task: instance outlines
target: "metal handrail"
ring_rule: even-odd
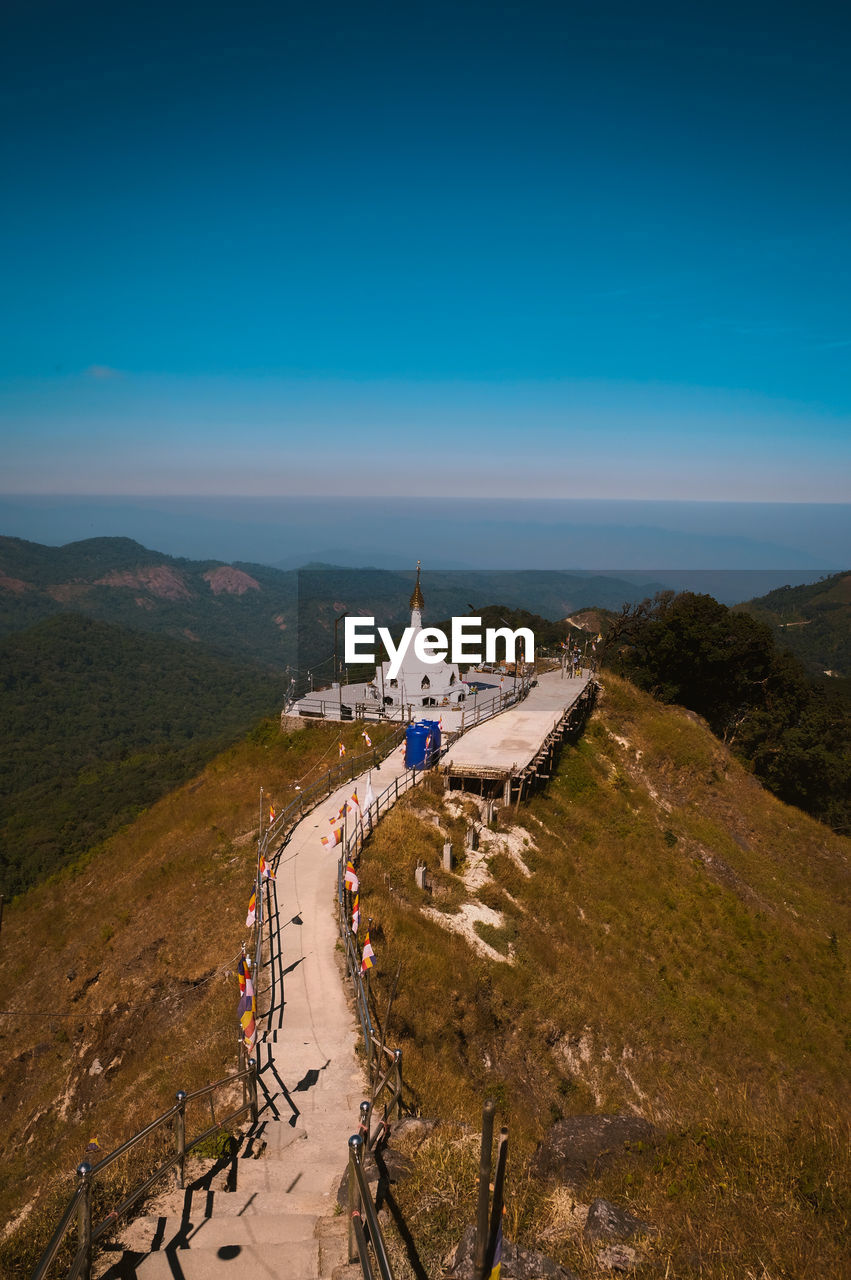
[[[76,1214],[78,1230],[78,1247],[66,1280],[74,1280],[78,1275],[88,1280],[91,1269],[91,1246],[116,1225],[158,1180],[173,1169],[178,1168],[178,1188],[183,1189],[185,1156],[208,1138],[228,1127],[245,1113],[250,1112],[253,1124],[258,1120],[256,1061],[250,1058],[246,1068],[187,1094],[180,1090],[173,1106],[92,1166],[85,1162],[79,1165],[76,1172],[80,1181],[33,1274],[32,1280],[43,1280],[56,1257]],[[140,1184],[135,1187],[107,1217],[93,1229],[91,1218],[91,1196],[94,1179],[119,1158],[157,1130],[175,1120],[175,1137],[177,1150]],[[210,1095],[220,1088],[242,1081],[247,1097],[243,1105],[187,1143],[185,1139],[185,1108],[187,1101]]]
[[[353,756],[345,765],[341,762],[327,770],[325,776],[300,793],[275,819],[264,832],[262,828],[262,812],[254,883],[256,937],[252,971],[256,981],[262,970],[263,958],[263,926],[265,917],[264,908],[263,881],[261,877],[261,860],[269,861],[270,845],[279,841],[283,843],[301,819],[333,791],[347,775],[353,780],[365,766],[364,762],[370,759],[375,766],[395,749],[404,736],[405,726],[401,726],[377,747]]]
[[[356,1009],[361,1028],[367,1059],[367,1068],[371,1084],[375,1070],[379,1072],[379,1083],[373,1091],[373,1105],[393,1074],[390,1068],[381,1077],[376,1050],[383,1049],[384,1055],[391,1059],[395,1072],[395,1086],[389,1099],[385,1101],[383,1127],[395,1107],[398,1116],[401,1109],[402,1085],[402,1054],[400,1049],[390,1049],[376,1037],[369,1012],[367,992],[363,982],[355,942],[347,916],[344,882],[344,869],[347,859],[357,857],[391,795],[394,801],[421,780],[426,771],[413,767],[390,782],[362,815],[352,831],[345,833],[338,865],[338,880],[337,891],[340,935],[344,945],[347,969],[352,982]]]
[[[403,739],[406,725],[402,725],[378,746],[354,756],[345,764],[340,763],[328,769],[323,777],[306,789],[280,813],[262,836],[266,849],[269,844],[286,837],[296,812],[299,820],[319,802],[319,797],[330,795],[348,774],[351,781],[367,767],[366,761],[371,759],[374,767],[395,749]]]
[[[343,722],[338,714],[341,703],[340,697],[322,697],[318,694],[313,698],[303,697],[296,700],[309,718],[337,721],[344,723],[357,720],[367,720],[381,722],[401,721],[403,727],[412,720],[414,712],[461,712],[462,717],[466,716],[472,696],[474,711],[477,704],[477,694],[468,695],[463,705],[456,703],[437,703],[433,706],[405,703],[391,710],[376,707],[370,702],[355,702],[350,707],[346,704],[351,713]],[[510,692],[500,693],[491,696],[490,703],[505,702],[498,709],[503,709],[519,696],[524,697],[535,675],[531,670],[510,678],[515,682]],[[480,714],[475,722],[479,722],[489,716]],[[497,714],[492,711],[487,714]]]
[[[364,1280],[374,1280],[374,1273],[368,1249],[368,1245],[363,1226],[360,1211],[355,1209],[350,1216],[350,1222],[354,1235],[362,1273]]]
[[[73,1219],[85,1190],[83,1183],[81,1182],[72,1196],[58,1225],[45,1250],[34,1274],[33,1280],[41,1280],[56,1256]]]
[[[377,1213],[362,1167],[363,1138],[359,1133],[349,1137],[348,1192],[349,1222],[349,1262],[354,1262],[360,1256],[363,1273],[367,1277],[372,1274],[367,1252],[366,1239],[363,1237],[363,1253],[361,1249],[362,1225],[358,1220],[365,1214],[369,1237],[375,1256],[381,1280],[393,1280],[393,1275]],[[361,1226],[360,1237],[356,1229]]]
[[[372,1082],[374,1065],[374,1052],[379,1043],[375,1037],[369,1012],[367,995],[362,978],[353,936],[347,918],[344,882],[345,862],[358,856],[381,814],[382,807],[389,807],[391,793],[394,802],[421,779],[425,771],[414,767],[392,781],[361,815],[352,832],[345,832],[338,864],[338,883],[337,887],[339,927],[346,957],[346,966],[353,985],[355,1004],[362,1032],[369,1076]],[[506,694],[498,694],[481,706],[477,706],[473,723],[445,735],[439,756],[468,729],[506,709],[527,695],[531,686],[531,679],[523,677],[519,685]],[[384,1048],[388,1056],[392,1056],[396,1065],[397,1086],[385,1109],[385,1120],[394,1107],[401,1108],[401,1051]],[[380,1087],[375,1090],[373,1101],[389,1079],[388,1071],[381,1079]],[[401,733],[393,737],[400,739]]]

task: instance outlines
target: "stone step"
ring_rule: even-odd
[[[145,1248],[151,1252],[191,1252],[197,1249],[216,1250],[240,1244],[277,1244],[310,1243],[315,1246],[315,1235],[318,1218],[316,1214],[295,1211],[285,1212],[274,1209],[266,1212],[251,1210],[252,1196],[242,1196],[244,1213],[238,1208],[225,1214],[218,1209],[213,1216],[205,1216],[203,1205],[192,1206],[199,1211],[186,1216],[142,1217],[134,1220],[131,1242],[128,1235],[127,1243],[134,1249]]]
[[[345,1215],[324,1217],[318,1224],[316,1233],[319,1245],[319,1260],[320,1276],[327,1280],[340,1272],[341,1268],[347,1266],[348,1252],[348,1222]],[[358,1262],[354,1276],[358,1280],[362,1280],[362,1272]]]
[[[277,1162],[260,1161],[246,1166],[240,1173],[238,1187],[240,1192],[265,1191],[273,1192],[287,1199],[287,1204],[306,1196],[324,1196],[328,1198],[336,1188],[345,1165],[345,1160],[339,1164],[339,1175],[336,1163],[330,1170],[325,1162],[306,1162],[286,1167]]]
[[[258,1159],[268,1158],[269,1152],[274,1152],[276,1157],[286,1150],[294,1147],[308,1138],[308,1132],[303,1124],[290,1125],[282,1120],[278,1122],[271,1117],[265,1119],[261,1116],[257,1131],[251,1136],[249,1149],[247,1144],[246,1160],[251,1158],[256,1153],[262,1151]]]
[[[269,1119],[254,1141],[253,1151],[265,1140],[267,1153],[274,1152],[276,1156],[305,1140],[315,1145],[320,1142],[331,1146],[338,1145],[345,1159],[349,1137],[358,1130],[359,1112],[355,1108],[353,1113],[347,1110],[338,1115],[329,1115],[323,1112],[301,1112],[294,1127],[283,1121]]]
[[[142,1257],[126,1254],[113,1270],[105,1273],[101,1280],[135,1280],[176,1280],[229,1280],[253,1274],[276,1280],[320,1280],[318,1242],[258,1242],[233,1240],[220,1246],[154,1252]]]
[[[333,1210],[333,1197],[328,1194],[301,1191],[300,1182],[288,1193],[285,1178],[278,1179],[275,1175],[271,1185],[245,1186],[241,1182],[235,1190],[203,1189],[190,1193],[177,1193],[185,1198],[178,1202],[176,1197],[166,1205],[160,1204],[144,1218],[137,1220],[148,1224],[152,1222],[161,1223],[164,1216],[168,1222],[191,1221],[197,1228],[203,1221],[213,1218],[241,1216],[252,1217],[261,1214],[272,1216],[291,1215],[318,1217]]]

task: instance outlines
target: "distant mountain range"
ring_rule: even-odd
[[[126,536],[175,556],[296,569],[311,561],[394,569],[412,567],[420,557],[429,568],[582,569],[625,576],[626,569],[654,578],[658,569],[779,571],[790,576],[754,584],[735,599],[757,596],[785,581],[796,583],[842,567],[851,538],[851,504],[646,501],[575,499],[554,500],[389,496],[345,497],[192,497],[0,495],[0,529],[15,536],[55,545],[98,536]],[[471,489],[486,487],[477,476],[479,459],[463,456],[452,463],[471,476]],[[736,601],[712,591],[724,604]]]
[[[125,538],[93,538],[53,548],[11,537],[0,537],[0,635],[13,633],[59,613],[72,612],[135,630],[164,634],[279,672],[316,667],[321,681],[334,649],[334,620],[344,613],[374,615],[383,625],[398,626],[407,621],[414,571],[317,564],[283,571],[263,564],[175,558]],[[725,601],[725,583],[738,599],[751,571],[654,576],[631,573],[622,576],[558,571],[426,569],[423,574],[427,622],[495,605],[526,610],[554,621],[591,606],[611,610],[666,588],[696,590]],[[780,642],[799,654],[814,674],[827,669],[847,673],[851,667],[846,573],[819,583],[776,589],[743,605],[773,626]]]
[[[318,564],[297,571],[241,562],[230,565],[214,560],[195,561],[168,556],[125,538],[94,538],[55,548],[4,536],[0,540],[0,634],[11,634],[59,613],[73,612],[131,629],[168,635],[279,672],[323,663],[333,654],[335,618],[342,613],[375,615],[382,624],[393,626],[408,621],[413,571],[347,568]],[[660,590],[664,582],[632,582],[604,576],[555,572],[446,570],[427,571],[423,576],[428,618],[433,621],[497,603],[512,608],[524,608],[555,621],[589,605],[618,609],[623,602]]]

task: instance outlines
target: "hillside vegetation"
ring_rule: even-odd
[[[420,1151],[413,1176],[394,1191],[428,1275],[437,1275],[442,1256],[474,1212],[477,1126],[483,1097],[492,1093],[511,1128],[507,1232],[569,1263],[584,1280],[599,1272],[581,1232],[582,1204],[601,1194],[627,1207],[660,1232],[639,1242],[646,1275],[695,1279],[834,1280],[843,1270],[851,1205],[848,1172],[849,1061],[847,970],[851,917],[848,870],[849,842],[767,794],[694,715],[659,703],[608,673],[601,702],[579,743],[565,747],[552,782],[518,810],[504,811],[452,874],[439,868],[445,834],[462,856],[466,826],[479,818],[478,802],[425,783],[382,820],[361,861],[361,902],[378,956],[371,989],[381,1019],[398,963],[403,966],[387,1042],[403,1046],[408,1106],[445,1120]],[[77,865],[6,906],[0,972],[12,1017],[4,1016],[0,1122],[7,1137],[0,1214],[28,1213],[0,1251],[5,1276],[25,1276],[46,1239],[91,1137],[108,1150],[172,1102],[176,1087],[192,1089],[235,1066],[236,963],[256,848],[258,790],[263,785],[279,807],[335,758],[340,727],[317,725],[283,736],[270,721]],[[655,1134],[573,1189],[540,1174],[533,1162],[536,1146],[560,1116],[636,1112],[655,1124]],[[433,893],[416,889],[413,869],[420,858],[428,865]],[[359,742],[358,724],[342,730],[351,752]]]
[[[359,727],[314,725],[282,736],[276,722],[266,721],[244,741],[217,756],[200,774],[162,799],[96,850],[5,907],[0,942],[0,983],[5,994],[0,1023],[0,1124],[5,1157],[0,1168],[0,1221],[19,1223],[0,1244],[0,1276],[21,1278],[30,1275],[74,1186],[74,1170],[94,1137],[106,1153],[171,1106],[178,1087],[189,1091],[237,1069],[237,983],[235,972],[256,863],[260,786],[280,810],[297,795],[295,784],[309,785],[335,762],[341,735],[353,757],[362,746]],[[143,1148],[135,1165],[121,1161],[115,1170],[116,1185],[129,1184],[159,1151]],[[188,1119],[197,1133],[210,1119],[197,1110]],[[386,731],[377,725],[370,734],[378,746]]]
[[[274,714],[281,697],[279,681],[250,664],[220,657],[186,641],[135,632],[75,615],[61,614],[0,640],[0,891],[8,896],[27,888],[136,817],[142,809],[192,775],[225,745],[244,734],[262,715]]]
[[[602,657],[606,667],[626,676],[664,702],[681,704],[704,716],[715,733],[752,767],[758,778],[780,798],[794,804],[843,833],[851,832],[851,682],[844,680],[812,680],[792,653],[778,646],[769,627],[746,611],[736,612],[703,594],[663,592],[634,606],[626,606],[608,628]]]
[[[280,673],[295,660],[294,620],[296,605],[296,575],[259,565],[190,560],[166,555],[126,538],[93,538],[53,548],[11,537],[0,537],[0,634],[10,634],[56,614],[70,612],[140,631],[162,634],[207,647],[241,661],[252,660]]]
[[[167,555],[126,538],[93,538],[56,548],[0,535],[0,635],[21,630],[57,613],[70,611],[140,631],[162,633],[203,645],[242,660],[253,660],[279,672],[298,666],[303,676],[315,666],[318,682],[330,681],[335,618],[344,613],[374,615],[386,625],[408,624],[413,573],[316,565],[297,572],[243,562],[197,561]],[[556,620],[587,606],[618,606],[655,587],[650,583],[641,588],[622,580],[545,571],[427,571],[423,580],[430,620],[481,608],[499,599],[509,608],[524,608]]]
[[[601,703],[579,744],[564,749],[556,777],[528,803],[506,811],[450,874],[440,868],[445,836],[462,856],[464,828],[480,817],[475,799],[421,788],[386,818],[367,847],[361,866],[361,910],[372,917],[379,972],[371,974],[377,1012],[383,1013],[398,963],[404,966],[387,1038],[403,1048],[410,1103],[424,1113],[478,1125],[482,1098],[493,1095],[511,1132],[507,1230],[515,1237],[558,1258],[584,1277],[598,1270],[580,1230],[585,1206],[600,1194],[625,1207],[660,1232],[640,1243],[647,1276],[835,1280],[846,1264],[851,1202],[847,1156],[851,1110],[848,963],[851,922],[850,843],[767,793],[695,716],[657,702],[608,673]],[[475,1138],[445,1123],[423,1148],[414,1179],[396,1192],[429,1275],[474,1212]],[[538,1174],[533,1154],[555,1120],[587,1113],[637,1113],[655,1125],[656,1135],[572,1188]],[[417,860],[428,865],[432,894],[414,886]]]
[[[786,647],[798,657],[811,676],[820,676],[829,671],[835,676],[851,679],[851,573],[844,572],[827,577],[818,582],[795,587],[787,586],[736,606],[737,611],[746,611],[768,625],[781,645]]]

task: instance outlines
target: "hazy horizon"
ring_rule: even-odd
[[[848,567],[847,550],[851,545],[851,504],[713,503],[463,499],[338,499],[331,503],[325,498],[147,498],[23,496],[0,495],[0,533],[54,546],[98,536],[131,537],[151,549],[186,558],[260,563],[291,570],[313,562],[410,570],[420,559],[429,569],[547,569],[655,576],[675,586],[706,590],[728,600],[748,598],[785,583],[796,584]]]

